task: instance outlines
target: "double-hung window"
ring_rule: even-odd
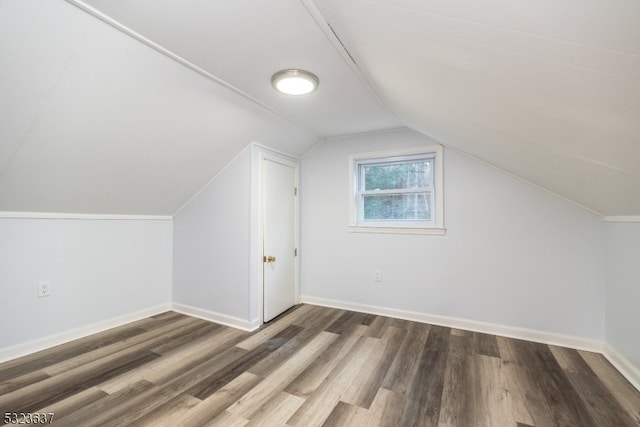
[[[443,221],[442,146],[430,146],[398,151],[356,154],[349,157],[352,175],[351,231],[422,233],[429,234],[444,234]]]

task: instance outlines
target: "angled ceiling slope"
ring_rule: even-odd
[[[143,0],[68,0],[75,4],[88,5],[86,9],[115,23],[129,33],[143,38],[201,69],[214,77],[307,128],[325,137],[393,128],[402,125],[359,77],[357,73],[332,42],[330,30],[317,22],[309,8],[315,9],[310,2],[305,3],[298,0],[235,0],[230,2],[205,0],[171,1]],[[309,97],[292,97],[275,92],[270,85],[271,76],[277,71],[290,68],[301,68],[315,73],[320,79],[320,89]]]
[[[217,2],[217,9],[208,8],[212,2],[192,2],[192,8],[185,7],[183,2],[175,2],[176,9],[155,9],[158,14],[146,14],[157,2],[108,2],[141,12],[162,29],[172,15],[168,43],[179,39],[196,52],[206,52],[215,45],[222,56],[195,57],[217,74],[206,77],[209,70],[195,71],[177,61],[86,12],[69,0],[7,0],[0,7],[0,211],[160,215],[172,215],[249,143],[257,142],[294,155],[301,155],[326,135],[394,125],[399,123],[357,78],[303,6],[296,2],[280,2],[280,10],[265,7],[244,29],[256,28],[239,41],[239,33],[231,34],[247,5]],[[309,67],[321,75],[323,87],[311,98],[287,99],[271,90],[270,77],[274,71],[291,66]],[[266,41],[258,32],[278,27],[278,36]],[[253,87],[234,88],[237,77],[252,80]],[[344,94],[333,83],[345,74],[351,77],[343,83]],[[216,21],[217,26],[204,25],[209,19]]]
[[[407,0],[317,0],[317,6],[361,68],[397,115],[406,125],[602,214],[609,215],[640,215],[640,24],[640,2],[625,0],[587,0],[516,2],[501,0],[482,2],[471,0],[441,1]]]

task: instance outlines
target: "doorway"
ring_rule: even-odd
[[[297,165],[287,160],[265,155],[262,159],[262,198],[263,288],[263,321],[268,322],[296,304],[296,294],[297,250],[296,245],[297,235]]]

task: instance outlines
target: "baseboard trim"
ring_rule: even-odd
[[[301,303],[354,311],[461,329],[507,337],[601,353],[636,389],[640,391],[640,370],[608,343],[576,337],[516,327],[480,322],[466,319],[415,312],[308,296],[300,296]],[[2,349],[0,349],[0,363],[30,354],[129,323],[171,310],[184,314],[227,326],[251,332],[259,328],[262,323],[257,319],[250,321],[179,303],[166,303],[78,328]]]
[[[605,357],[638,391],[640,391],[640,370],[613,347],[609,344],[605,342],[602,353]]]
[[[315,305],[379,315],[454,328],[461,329],[547,344],[600,353],[640,392],[640,370],[608,343],[594,340],[560,334],[503,325],[480,322],[466,319],[436,315],[361,304],[308,296],[300,296],[300,302]]]
[[[523,328],[475,321],[461,318],[450,317],[369,305],[341,301],[307,296],[301,296],[301,302],[309,304],[379,315],[442,326],[507,337],[589,351],[602,352],[603,342],[583,338]]]
[[[40,351],[103,331],[165,312],[171,310],[171,304],[167,303],[113,318],[52,335],[2,349],[0,349],[0,363]]]
[[[172,303],[170,308],[174,311],[194,317],[231,327],[251,332],[257,329],[260,325],[259,320],[249,321],[235,317],[187,305],[178,303]]]

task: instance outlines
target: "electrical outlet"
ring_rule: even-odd
[[[48,281],[40,281],[38,285],[38,297],[46,297],[50,295],[50,282]]]
[[[382,280],[382,274],[381,270],[374,270],[373,274],[373,278],[375,282],[381,282]]]

